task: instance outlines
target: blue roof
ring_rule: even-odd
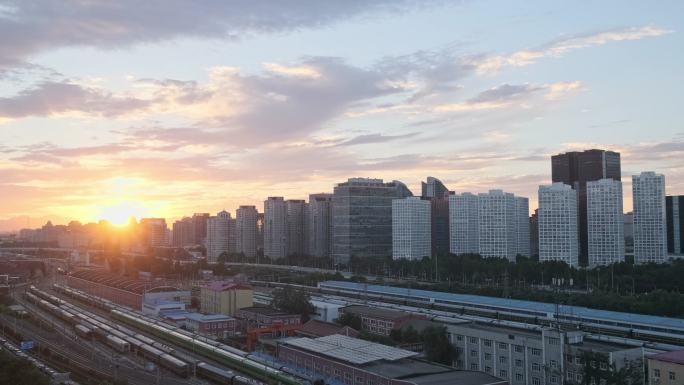
[[[234,318],[229,316],[220,314],[209,314],[207,315],[199,313],[190,313],[186,315],[186,318],[191,319],[195,321],[201,322],[222,321],[226,321],[231,320]]]
[[[481,306],[487,306],[534,311],[550,314],[554,314],[556,310],[556,304],[521,300],[474,295],[440,292],[369,284],[365,285],[360,283],[341,281],[325,281],[318,284],[322,287],[356,290],[360,291],[365,290],[372,293],[402,296],[422,297],[426,299],[432,298],[444,301],[456,301]],[[661,327],[684,329],[684,319],[602,310],[570,305],[559,305],[559,313],[565,316],[599,319],[630,324],[636,324]]]

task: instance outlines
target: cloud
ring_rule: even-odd
[[[528,97],[548,87],[546,86],[537,86],[525,84],[519,85],[504,84],[481,92],[475,96],[463,102],[439,105],[434,109],[439,112],[459,112],[498,109],[511,106],[515,102],[525,101]]]
[[[127,97],[116,96],[109,92],[98,89],[85,87],[74,83],[46,81],[39,83],[34,87],[22,91],[12,97],[0,97],[0,118],[21,118],[31,116],[50,116],[81,112],[93,115],[111,117],[142,109],[149,105],[148,101]]]
[[[419,133],[413,132],[411,133],[396,135],[370,134],[361,135],[345,140],[338,144],[338,146],[347,146],[367,144],[376,143],[382,143],[414,137]]]
[[[530,65],[542,58],[549,57],[560,57],[572,51],[585,48],[604,45],[610,42],[622,41],[639,40],[644,38],[661,36],[673,32],[670,30],[655,26],[632,27],[577,35],[557,39],[534,49],[521,50],[508,55],[498,55],[475,58],[472,62],[478,73],[483,74],[497,73],[506,66],[519,67]]]
[[[2,8],[0,15],[0,36],[4,37],[0,50],[0,67],[19,64],[29,57],[38,53],[63,47],[90,47],[103,48],[124,47],[141,43],[152,43],[181,38],[202,38],[235,39],[256,34],[289,32],[305,28],[314,28],[331,24],[341,20],[378,13],[397,13],[428,5],[433,2],[416,2],[409,0],[349,0],[332,2],[309,0],[230,1],[214,0],[190,3],[182,0],[150,0],[143,3],[131,0],[123,0],[114,2],[98,1],[21,0],[9,0]]]

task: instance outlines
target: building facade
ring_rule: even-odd
[[[312,194],[309,196],[308,211],[307,240],[308,238],[308,254],[318,257],[332,257],[332,242],[333,238],[332,229],[332,194],[322,194]]]
[[[207,231],[207,222],[210,215],[209,213],[194,213],[192,219],[193,223],[194,241],[194,245],[206,245]]]
[[[475,254],[479,252],[479,217],[478,196],[474,194],[466,192],[449,196],[449,213],[450,245],[450,252],[457,255],[466,254]]]
[[[666,206],[665,201],[665,179],[663,175],[652,172],[642,172],[641,174],[632,176],[634,232],[634,260],[636,264],[649,263],[661,263],[665,261],[667,254]]]
[[[227,281],[215,281],[200,288],[200,306],[202,311],[206,313],[222,314],[231,316],[235,316],[239,308],[251,307],[253,304],[253,291],[252,287],[246,284]]]
[[[341,316],[345,314],[353,315],[361,320],[361,329],[370,333],[385,336],[389,336],[392,330],[401,328],[404,323],[414,319],[424,320],[428,318],[423,315],[420,315],[394,310],[358,305],[349,305],[339,309],[337,313]]]
[[[269,197],[264,203],[264,222],[263,226],[264,248],[264,256],[274,259],[278,259],[285,258],[288,254],[287,236],[288,234],[288,226],[287,205],[282,197]]]
[[[431,202],[417,197],[410,197],[406,198],[392,200],[392,253],[393,259],[420,259],[431,256]]]
[[[240,206],[236,211],[236,249],[238,253],[241,253],[250,258],[256,257],[257,253],[257,227],[258,213],[255,206]]]
[[[186,217],[181,220],[174,222],[172,228],[172,246],[177,247],[181,247],[190,246],[194,244],[194,240],[193,223],[192,218]]]
[[[666,211],[667,233],[667,237],[668,253],[674,255],[680,255],[684,254],[684,196],[666,196]]]
[[[602,179],[598,181],[591,181],[587,183],[587,217],[589,266],[607,265],[618,262],[623,262],[625,254],[624,227],[622,182],[611,179]]]
[[[307,212],[308,211],[306,202],[303,200],[286,200],[287,212],[287,256],[292,255],[303,255],[305,250],[305,220]]]
[[[529,213],[524,209],[528,207],[527,198],[517,197],[511,193],[507,193],[501,190],[491,190],[487,193],[478,193],[479,241],[479,254],[486,258],[506,258],[514,262],[517,255],[529,255],[529,241],[523,243],[522,240],[529,240]]]
[[[654,385],[681,385],[684,381],[684,349],[652,355],[648,357],[648,369],[649,367],[648,383]]]
[[[165,218],[143,218],[140,220],[140,224],[142,231],[142,244],[149,247],[159,247],[167,245],[167,226]]]
[[[450,250],[449,213],[449,197],[450,193],[446,186],[438,179],[432,177],[428,177],[426,182],[422,182],[422,198],[430,201],[431,205],[431,256],[448,255]]]
[[[208,218],[207,225],[207,258],[208,262],[217,262],[222,253],[230,254],[235,252],[235,230],[236,224],[234,219],[232,219],[230,213],[223,211],[219,212],[216,216]]]
[[[352,257],[362,258],[373,257],[386,257],[392,255],[392,200],[412,196],[412,194],[404,184],[398,181],[384,183],[382,179],[352,178],[335,186],[333,196],[333,255],[336,263],[347,264]]]
[[[539,186],[539,195],[538,223],[539,231],[539,261],[565,261],[568,265],[577,267],[579,263],[579,252],[577,208],[577,192],[568,185],[561,183],[554,183],[549,186]]]
[[[616,152],[596,149],[592,149],[581,152],[569,152],[552,156],[552,183],[560,182],[569,185],[578,192],[578,218],[580,261],[582,265],[586,265],[588,258],[587,204],[586,193],[586,183],[606,178],[621,181],[621,173],[620,154]]]
[[[525,197],[515,197],[516,209],[515,219],[516,221],[516,239],[517,247],[516,254],[524,256],[531,256],[530,243],[530,233],[529,210],[529,200]]]

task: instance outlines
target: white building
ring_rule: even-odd
[[[587,218],[588,240],[588,260],[589,266],[607,265],[624,261],[625,252],[622,182],[611,179],[602,179],[600,180],[587,182]]]
[[[457,255],[472,253],[474,254],[479,252],[479,222],[478,197],[471,193],[466,193],[451,195],[449,197],[449,220],[450,242],[450,252]]]
[[[665,261],[667,254],[666,221],[665,186],[665,179],[663,175],[652,172],[642,172],[641,174],[632,176],[634,226],[634,249],[635,263],[639,264],[652,262],[661,263]]]
[[[240,206],[236,212],[236,251],[243,254],[247,257],[255,257],[257,250],[257,227],[258,213],[255,206]]]
[[[282,197],[269,197],[264,203],[264,256],[274,259],[278,259],[286,257],[288,252],[287,245],[287,232],[288,228],[287,219],[287,207],[286,203]]]
[[[231,214],[223,210],[213,217],[209,217],[207,221],[207,258],[208,262],[217,262],[219,256],[223,253],[235,253],[235,220],[231,218]]]
[[[579,253],[578,232],[578,204],[577,192],[568,185],[561,183],[554,183],[549,186],[539,186],[539,193],[538,225],[539,229],[539,261],[549,261],[556,260],[563,261],[572,266],[578,266]]]
[[[420,259],[431,256],[431,205],[430,201],[420,199],[419,197],[410,197],[402,199],[392,199],[392,248],[393,259]]]
[[[514,194],[505,192],[501,190],[491,190],[487,193],[478,193],[479,236],[479,253],[482,257],[489,258],[506,258],[514,262],[518,251],[518,241],[517,226],[519,222],[518,217],[519,212],[516,209],[516,200]],[[529,252],[529,245],[527,249]]]

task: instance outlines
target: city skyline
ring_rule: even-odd
[[[625,212],[631,210],[631,176],[649,170],[666,176],[667,195],[684,194],[684,133],[680,108],[683,55],[681,32],[684,3],[647,4],[615,2],[577,6],[532,2],[515,6],[498,1],[496,7],[470,2],[351,2],[329,5],[267,3],[265,14],[249,5],[186,8],[177,3],[151,4],[134,19],[129,16],[135,6],[74,3],[32,7],[25,1],[0,6],[0,29],[9,37],[0,48],[0,231],[35,226],[48,219],[60,224],[72,219],[88,222],[102,218],[126,221],[130,217],[166,217],[169,223],[196,212],[215,213],[225,209],[233,213],[241,205],[261,206],[269,195],[304,200],[312,193],[332,193],[334,186],[356,176],[403,181],[416,196],[426,175],[438,177],[451,191],[481,193],[497,188],[529,199],[530,212],[537,208],[537,188],[551,182],[550,155],[597,148],[621,153]],[[168,25],[154,21],[159,13],[176,22]],[[180,23],[187,17],[203,19],[206,23]],[[23,216],[33,217],[12,222],[5,220]],[[289,6],[293,12],[277,18]],[[42,22],[49,13],[52,23]]]

